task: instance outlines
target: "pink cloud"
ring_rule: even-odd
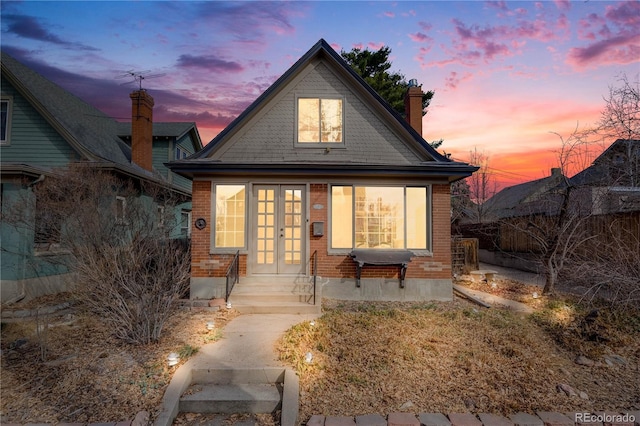
[[[433,40],[432,38],[425,34],[420,32],[417,32],[413,34],[408,34],[409,38],[413,41],[419,43],[424,43],[429,42]]]
[[[385,46],[386,44],[382,42],[368,42],[367,45],[368,48],[376,51]]]
[[[390,18],[395,18],[395,13],[390,11],[388,11],[383,13],[384,16]]]
[[[469,72],[466,72],[461,75],[454,71],[445,78],[445,85],[447,89],[455,90],[461,82],[465,82],[470,80],[473,78],[473,74]]]
[[[569,0],[555,0],[554,2],[557,8],[558,9],[562,11],[567,11],[571,9],[571,5]]]
[[[636,62],[640,59],[640,1],[629,1],[607,6],[603,17],[593,13],[579,21],[578,37],[591,43],[582,47],[575,47],[569,50],[566,62],[577,69],[581,69],[603,65],[628,64]]]

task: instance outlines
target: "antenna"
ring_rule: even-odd
[[[161,77],[167,74],[164,73],[154,74],[148,74],[152,71],[149,70],[137,72],[133,70],[129,70],[118,76],[117,75],[116,79],[127,78],[132,78],[132,80],[121,84],[121,85],[125,85],[137,82],[141,91],[142,89],[142,81],[148,79]]]

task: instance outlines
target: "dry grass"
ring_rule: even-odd
[[[281,358],[291,363],[299,371],[301,382],[301,416],[304,421],[314,414],[337,415],[385,414],[398,411],[419,412],[488,412],[505,415],[516,412],[633,409],[640,408],[639,364],[640,360],[640,321],[637,317],[616,318],[602,314],[598,326],[606,342],[590,340],[580,325],[584,312],[570,301],[545,301],[545,308],[528,317],[497,309],[486,310],[461,300],[451,303],[351,303],[327,301],[324,315],[312,325],[304,322],[292,328],[279,343]],[[577,355],[586,355],[602,362],[602,355],[615,352],[626,360],[625,365],[584,367],[573,362]],[[562,383],[587,393],[589,400],[558,393],[557,385]],[[305,354],[313,353],[313,363],[305,363]]]
[[[190,311],[180,311],[169,320],[160,343],[143,346],[136,346],[119,342],[99,319],[77,311],[71,314],[2,324],[2,341],[1,412],[2,422],[34,423],[126,421],[131,419],[141,410],[149,411],[153,420],[161,405],[161,399],[176,367],[167,367],[166,358],[171,351],[181,353],[183,362],[201,346],[220,338],[224,324],[236,315],[235,311],[222,310],[210,313]],[[39,299],[22,308],[47,305],[68,299],[69,294]],[[206,331],[206,321],[215,319],[216,330]]]

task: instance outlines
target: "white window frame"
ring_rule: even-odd
[[[127,225],[126,219],[126,215],[127,203],[126,197],[120,196],[116,196],[116,203],[114,212],[116,223],[122,225]]]
[[[190,153],[182,147],[180,145],[176,144],[175,150],[176,160],[184,159],[190,155]]]
[[[296,95],[295,100],[295,121],[294,125],[295,131],[295,146],[303,148],[345,148],[345,136],[346,135],[345,116],[346,102],[344,97],[337,95],[333,96],[321,95],[315,95],[311,94],[309,95]],[[299,103],[301,99],[317,99],[321,102],[324,100],[340,100],[342,103],[341,120],[342,134],[342,138],[341,142],[299,142]]]
[[[248,203],[250,186],[247,182],[235,182],[231,181],[227,182],[212,183],[211,212],[212,219],[211,230],[211,243],[210,241],[211,252],[220,253],[226,253],[237,250],[243,251],[247,250],[250,229],[249,222],[249,207]],[[233,247],[216,247],[216,224],[217,222],[216,189],[218,185],[225,186],[243,186],[245,191],[244,206],[244,233],[243,246]]]
[[[7,105],[7,110],[5,115],[4,120],[6,120],[5,127],[5,134],[3,138],[0,133],[0,145],[10,145],[11,133],[12,112],[13,108],[13,101],[12,97],[8,96],[3,96],[0,98],[0,102]]]
[[[432,206],[433,200],[432,185],[428,184],[424,185],[417,184],[395,185],[391,184],[387,185],[383,184],[378,184],[374,185],[368,184],[331,184],[328,189],[329,203],[328,216],[329,228],[328,233],[329,239],[328,254],[342,254],[347,253],[356,248],[355,243],[356,226],[355,225],[355,205],[356,201],[355,192],[355,187],[398,187],[404,189],[404,236],[404,248],[397,248],[389,250],[409,250],[413,252],[417,255],[433,255],[433,213]],[[333,202],[332,195],[334,187],[350,187],[353,189],[352,194],[352,206],[351,210],[352,232],[352,239],[351,248],[334,248],[332,238],[332,228],[333,224],[332,209]],[[406,188],[426,188],[426,204],[427,216],[425,225],[427,234],[426,237],[426,248],[413,248],[407,247],[407,235],[410,230],[408,229],[406,205]],[[370,250],[377,250],[374,247]]]
[[[180,214],[181,214],[180,230],[180,234],[184,236],[191,237],[191,222],[192,214],[191,210],[186,210],[182,209]],[[185,217],[186,215],[186,219],[185,221]]]

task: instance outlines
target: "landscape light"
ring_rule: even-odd
[[[533,297],[535,299],[537,299],[539,296],[537,292],[533,292],[532,298]]]
[[[226,304],[226,308],[229,309],[233,308],[232,307],[232,306],[231,302],[227,302]]]
[[[307,352],[306,356],[305,357],[305,362],[307,363],[311,363],[313,358],[313,356],[311,352]]]
[[[315,325],[315,321],[311,321],[310,324],[311,327],[314,327]]]
[[[213,330],[215,327],[215,322],[213,320],[206,322],[206,326],[207,330]]]
[[[180,357],[178,353],[173,352],[168,355],[167,360],[168,366],[174,366],[178,364]]]

